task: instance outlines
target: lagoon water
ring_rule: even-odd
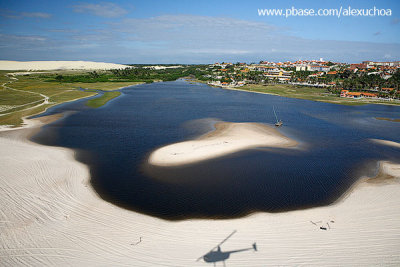
[[[375,119],[375,117],[400,118],[400,107],[379,105],[346,106],[214,88],[201,84],[192,84],[183,80],[178,81],[147,84],[121,90],[123,94],[99,109],[85,107],[85,99],[51,108],[42,116],[65,111],[66,117],[43,128],[32,140],[41,144],[67,147],[76,150],[76,158],[90,167],[92,185],[102,198],[124,208],[170,220],[198,218],[229,218],[243,216],[255,211],[278,212],[330,204],[342,196],[356,180],[363,176],[373,176],[376,172],[378,160],[400,161],[400,149],[369,142],[370,137],[400,142],[400,123]],[[284,121],[284,126],[278,130],[301,144],[295,149],[254,149],[224,157],[182,167],[151,167],[146,164],[146,158],[150,152],[161,146],[193,138],[213,129],[213,123],[219,120],[231,122],[257,122],[273,125],[275,119],[271,106],[275,106],[278,117]]]

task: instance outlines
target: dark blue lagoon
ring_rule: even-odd
[[[65,118],[44,127],[32,140],[42,144],[72,148],[77,151],[76,158],[90,167],[92,185],[102,198],[124,208],[170,220],[197,218],[226,218],[243,216],[255,211],[278,212],[330,204],[339,198],[361,176],[375,176],[378,160],[400,161],[400,149],[371,142],[371,138],[400,142],[400,123],[375,119],[375,117],[400,118],[400,107],[378,105],[346,106],[215,88],[202,84],[192,84],[182,80],[142,85],[122,90],[122,95],[98,109],[88,109],[82,100],[53,108],[45,114],[64,112],[68,114]],[[150,167],[145,163],[149,153],[160,146],[191,139],[213,129],[213,122],[219,120],[231,122],[257,122],[273,125],[275,118],[271,107],[274,106],[278,116],[285,124],[278,130],[300,143],[298,149],[255,149],[182,167]]]

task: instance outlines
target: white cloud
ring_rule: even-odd
[[[4,34],[0,34],[0,51],[2,51],[0,54],[0,58],[6,58],[10,55],[15,54],[20,54],[24,55],[24,53],[31,53],[26,51],[38,50],[42,50],[44,46],[48,45],[48,41],[45,37],[36,35],[20,35]]]
[[[252,52],[250,51],[245,50],[227,49],[215,49],[209,48],[211,49],[188,49],[181,52],[199,54],[214,54],[227,55],[225,54],[232,55],[239,55],[248,54]]]
[[[50,18],[52,15],[48,13],[40,12],[22,12],[21,15],[23,17],[40,18]]]
[[[265,35],[275,30],[275,27],[262,23],[236,19],[230,18],[187,15],[162,15],[162,16],[140,19],[126,19],[119,23],[114,24],[114,29],[118,31],[128,33],[131,39],[140,40],[177,40],[190,37],[189,41],[198,40],[206,41],[208,39],[213,42],[221,40],[225,43],[231,41],[244,38],[250,40],[259,39],[260,35]]]
[[[394,18],[391,20],[391,24],[394,25],[395,25],[399,24],[400,20],[399,18]]]
[[[46,38],[42,36],[32,35],[16,35],[0,34],[0,39],[6,43],[10,43],[10,45],[13,45],[13,42],[19,41],[24,42],[41,42],[46,41]]]
[[[279,60],[322,57],[334,60],[351,61],[364,60],[370,58],[382,58],[382,51],[387,51],[399,55],[399,44],[379,44],[364,42],[336,41],[326,40],[314,40],[291,36],[287,32],[265,23],[229,18],[187,15],[165,15],[156,17],[136,19],[125,19],[118,23],[111,24],[114,32],[122,33],[122,38],[129,46],[129,41],[153,44],[158,42],[163,44],[161,48],[148,50],[151,57],[156,54],[162,57],[162,49],[168,57],[173,55],[183,59],[182,62],[193,60],[197,62],[211,60],[211,61],[223,59],[238,60],[247,60],[272,59]]]
[[[78,32],[78,30],[74,29],[48,29],[49,32],[64,33],[74,33]]]
[[[0,10],[0,16],[13,19],[30,18],[37,18],[46,19],[51,17],[52,15],[48,13],[42,12],[16,12],[6,9],[2,9],[4,10]]]
[[[87,13],[101,17],[112,18],[120,17],[128,13],[127,10],[124,9],[116,4],[109,2],[103,2],[98,4],[86,3],[82,3],[73,6],[75,12],[82,13]]]
[[[40,36],[0,36],[0,58],[19,59],[29,58],[66,59],[106,60],[123,63],[205,63],[219,61],[239,61],[256,62],[260,60],[275,60],[279,61],[322,57],[333,61],[354,62],[359,62],[363,60],[372,60],[383,61],[385,53],[395,59],[400,57],[400,44],[322,40],[313,40],[289,35],[288,31],[260,22],[249,21],[231,18],[187,15],[164,15],[150,18],[123,19],[118,22],[108,23],[101,27],[82,29],[78,31],[58,29],[56,34],[49,34],[49,30],[43,35],[47,38]],[[34,49],[36,53],[23,52]]]

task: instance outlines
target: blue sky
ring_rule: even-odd
[[[322,1],[268,1],[159,1],[155,0],[137,1],[37,1],[33,0],[9,1],[2,0],[0,4],[0,59],[13,60],[86,60],[125,63],[206,63],[224,61],[257,62],[261,60],[281,61],[303,59],[317,59],[322,58],[333,61],[358,62],[365,60],[391,61],[400,60],[400,1]],[[374,8],[391,10],[391,16],[317,17],[302,17],[258,16],[258,9],[272,9],[309,8],[317,9],[347,8],[358,9]]]

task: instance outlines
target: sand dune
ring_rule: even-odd
[[[186,141],[173,144],[162,147],[152,152],[148,160],[149,164],[160,166],[174,166],[202,161],[241,151],[247,149],[259,147],[293,147],[297,145],[297,142],[286,137],[273,128],[262,124],[252,123],[237,123],[219,122],[215,124],[215,130],[195,140]]]
[[[179,65],[169,66],[157,65],[154,65],[150,66],[144,66],[143,68],[153,69],[156,70],[171,69],[177,68],[181,68],[184,66]]]
[[[169,222],[121,209],[100,199],[89,185],[89,172],[86,166],[74,160],[72,151],[68,149],[42,146],[24,140],[27,130],[1,132],[0,141],[0,266],[38,266],[68,266],[212,266],[196,259],[207,252],[236,228],[237,233],[221,247],[222,251],[246,248],[256,241],[259,250],[232,254],[225,266],[343,266],[400,265],[400,198],[398,182],[377,185],[363,182],[343,200],[333,206],[276,214],[260,213],[244,218],[229,220],[190,220],[178,222]]]
[[[25,61],[27,62],[19,61],[12,61],[0,60],[0,70],[70,70],[74,69],[79,70],[95,70],[118,69],[123,69],[131,66],[126,65],[110,63],[97,62],[85,61]]]

